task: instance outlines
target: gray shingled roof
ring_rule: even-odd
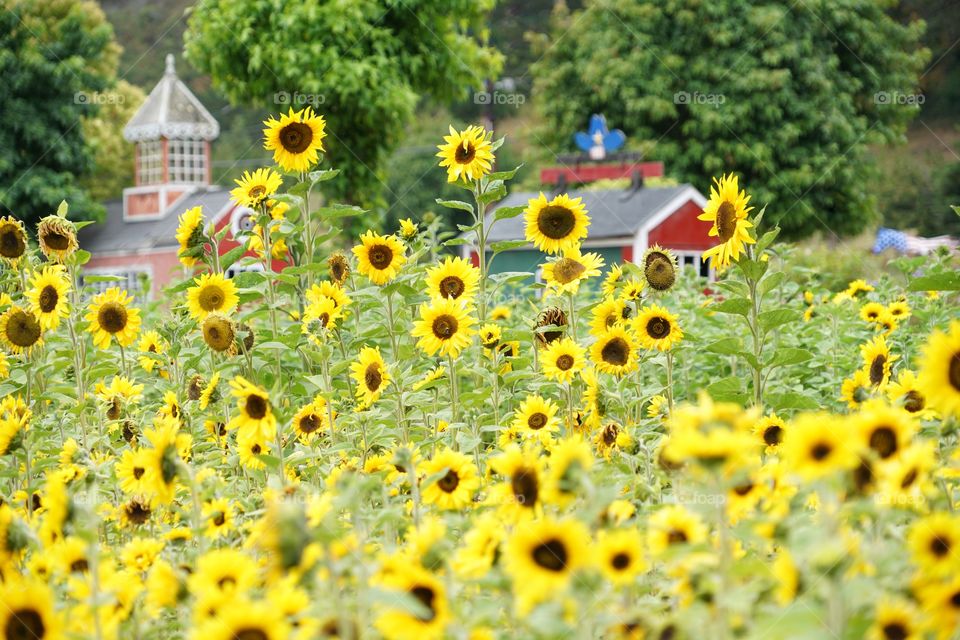
[[[187,87],[176,77],[173,54],[166,57],[166,72],[141,106],[124,128],[123,136],[127,141],[158,140],[161,136],[170,139],[196,139],[213,140],[219,135],[219,124]]]
[[[620,189],[589,191],[569,191],[570,197],[580,197],[590,216],[589,236],[591,240],[634,236],[644,223],[665,205],[691,186],[685,184],[671,187],[644,187],[638,190]],[[522,216],[498,221],[488,236],[489,241],[524,240],[524,220]],[[495,207],[525,206],[529,200],[538,198],[539,192],[518,192],[509,195]],[[492,209],[487,218],[488,227],[496,209]]]
[[[79,232],[80,247],[95,254],[103,252],[134,252],[157,248],[178,246],[175,236],[179,217],[185,210],[202,205],[205,219],[210,222],[231,201],[230,191],[222,187],[213,186],[198,189],[188,195],[161,219],[144,221],[123,221],[123,200],[114,200],[105,203],[107,214],[104,223],[89,225]]]

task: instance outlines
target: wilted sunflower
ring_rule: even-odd
[[[0,627],[3,631],[3,640],[51,640],[61,638],[62,622],[54,610],[54,596],[49,587],[40,581],[20,577],[13,573],[0,587]]]
[[[542,347],[549,345],[563,337],[567,326],[567,317],[565,312],[561,308],[554,306],[544,310],[538,315],[536,323],[534,327],[534,334],[538,344]]]
[[[472,503],[473,496],[480,486],[480,479],[476,466],[467,455],[446,448],[439,451],[431,459],[420,464],[418,470],[424,478],[434,480],[423,485],[421,497],[426,504],[435,504],[440,509],[460,510]]]
[[[677,317],[666,309],[656,305],[649,305],[641,309],[634,321],[634,330],[638,336],[642,347],[649,349],[656,349],[660,351],[668,351],[684,337],[677,321]]]
[[[931,334],[922,349],[922,356],[920,364],[919,379],[931,407],[945,415],[960,416],[960,321],[955,320],[950,323],[948,332],[936,330]]]
[[[442,159],[438,166],[447,168],[449,183],[454,183],[461,179],[468,180],[477,180],[490,172],[494,156],[491,142],[492,132],[487,132],[482,126],[471,126],[461,132],[457,132],[451,125],[449,129],[450,135],[444,137],[445,143],[438,146],[439,152],[435,155]]]
[[[530,199],[524,212],[525,228],[525,239],[546,253],[553,254],[570,247],[579,246],[580,241],[587,236],[590,219],[580,198],[571,198],[566,194],[560,194],[548,202],[542,191],[537,199]]]
[[[179,244],[178,257],[181,263],[188,268],[196,265],[199,257],[203,255],[203,249],[206,240],[203,230],[203,222],[202,207],[198,206],[187,210],[180,216],[176,233],[176,238]]]
[[[605,333],[598,337],[591,348],[591,358],[599,371],[616,375],[623,375],[635,370],[637,366],[637,346],[634,337],[622,327],[614,326]]]
[[[714,178],[715,186],[711,187],[710,198],[698,219],[714,223],[707,235],[718,237],[720,244],[704,252],[703,259],[711,258],[712,266],[719,271],[724,270],[744,252],[744,245],[755,243],[748,230],[754,226],[746,217],[753,208],[747,206],[750,199],[746,192],[739,189],[737,176],[729,174],[718,180]]]
[[[391,382],[392,378],[380,353],[379,347],[363,347],[360,352],[358,361],[350,364],[351,376],[356,383],[355,393],[362,406],[369,406],[378,400],[383,391]]]
[[[202,322],[201,329],[204,341],[211,349],[217,352],[235,352],[237,335],[234,323],[228,317],[214,313],[208,315]]]
[[[331,281],[341,288],[343,286],[350,274],[350,268],[349,263],[346,257],[343,253],[338,251],[333,254],[328,258],[327,262],[329,274]]]
[[[372,231],[368,231],[360,236],[361,244],[353,247],[353,252],[358,262],[357,268],[360,273],[367,276],[374,284],[382,285],[395,278],[406,261],[404,245],[394,236],[382,236]]]
[[[234,310],[239,301],[235,283],[221,274],[213,274],[207,273],[201,275],[194,280],[195,286],[190,287],[187,291],[188,308],[191,315],[200,322],[212,313],[228,315]]]
[[[401,561],[389,572],[378,578],[378,586],[389,593],[401,593],[407,595],[404,601],[395,598],[389,599],[393,604],[383,606],[374,622],[376,628],[387,640],[438,640],[444,637],[445,628],[449,620],[448,604],[443,585],[440,579],[418,565],[409,562]],[[405,604],[411,602],[412,606]]]
[[[276,427],[276,419],[272,411],[269,395],[266,391],[240,376],[236,376],[230,383],[232,394],[237,400],[238,415],[233,416],[227,425],[228,430],[239,429],[245,433],[254,433],[268,440],[274,436]]]
[[[429,303],[423,303],[419,308],[420,319],[415,321],[411,336],[419,338],[417,346],[431,356],[437,353],[456,358],[464,348],[468,347],[476,330],[472,327],[476,322],[464,305],[459,301],[452,299],[436,299]]]
[[[576,293],[579,289],[580,284],[583,280],[600,275],[600,269],[605,265],[602,257],[596,253],[582,254],[579,246],[574,245],[563,249],[562,256],[541,265],[544,280],[548,288],[555,290],[557,294],[567,293]]]
[[[544,375],[548,379],[569,383],[573,380],[576,373],[583,369],[585,362],[585,349],[577,344],[572,338],[567,337],[550,344],[543,352],[540,357]]]
[[[582,523],[572,520],[543,519],[534,521],[516,529],[505,545],[504,562],[506,571],[512,578],[519,611],[524,614],[539,602],[556,597],[570,582],[573,575],[590,561],[589,555],[590,541],[588,532]]]
[[[258,208],[266,199],[274,194],[282,186],[282,179],[280,175],[268,168],[261,168],[251,173],[245,170],[240,179],[234,181],[238,186],[231,191],[231,195],[238,204],[253,209]]]
[[[0,317],[0,340],[12,353],[17,354],[25,353],[29,355],[32,349],[42,343],[42,327],[37,317],[31,312],[16,306],[10,306]]]
[[[513,427],[524,432],[547,433],[555,431],[558,426],[557,414],[558,408],[554,402],[537,395],[528,395],[520,404],[514,414]]]
[[[864,369],[867,373],[871,384],[875,387],[884,387],[889,380],[891,373],[892,362],[900,357],[889,353],[889,349],[883,336],[878,336],[860,347],[861,354],[864,365]]]
[[[140,310],[128,306],[134,299],[127,292],[116,287],[110,287],[105,291],[95,296],[88,307],[88,312],[85,318],[89,323],[88,330],[92,335],[94,344],[101,349],[108,349],[112,338],[116,338],[118,344],[123,347],[127,347],[134,343],[141,326]]]
[[[479,269],[475,267],[466,259],[459,257],[448,257],[438,265],[427,269],[425,281],[428,295],[432,298],[448,298],[468,302],[472,301],[476,294],[480,277]]]
[[[596,559],[603,575],[615,585],[630,585],[640,573],[646,570],[647,565],[642,553],[643,540],[639,532],[634,529],[620,529],[622,530],[602,531],[599,537],[596,554]]]
[[[643,274],[646,285],[654,292],[663,293],[672,289],[676,282],[678,275],[678,264],[676,256],[670,251],[655,244],[646,250],[642,259]]]
[[[295,112],[291,107],[287,115],[281,114],[279,120],[271,118],[263,122],[267,127],[263,130],[264,138],[264,149],[273,151],[274,162],[289,172],[307,172],[318,160],[318,151],[324,151],[322,140],[326,136],[324,118],[314,113],[310,106]]]
[[[37,229],[37,238],[40,249],[46,258],[52,262],[63,263],[65,259],[74,253],[79,247],[77,240],[76,229],[73,223],[58,215],[49,215],[40,220]]]
[[[6,216],[0,218],[0,257],[10,264],[15,264],[25,255],[27,247],[27,236],[22,223],[13,217]]]

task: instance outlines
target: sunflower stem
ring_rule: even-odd
[[[395,328],[393,303],[392,305],[393,292],[391,291],[387,293],[386,302],[388,317],[388,328],[392,352],[394,360],[399,360],[398,345]]]
[[[269,302],[272,333],[272,337],[275,342],[279,342],[279,334],[277,316],[275,286],[273,277],[272,262],[272,250],[270,234],[270,220],[268,216],[262,225],[264,261],[264,272],[267,278],[268,298]],[[281,377],[281,361],[279,349],[275,354],[276,376],[276,380],[279,381]],[[261,216],[267,216],[265,208],[261,207]]]
[[[673,358],[672,351],[668,350],[666,353],[667,390],[668,410],[669,416],[672,416],[674,408],[673,370]]]
[[[455,366],[455,360],[452,355],[448,355],[449,369],[449,374],[451,387],[452,405],[452,423],[459,423],[459,394],[457,376],[457,372]],[[454,450],[459,451],[458,439],[454,438]]]
[[[474,182],[474,197],[476,205],[476,216],[477,228],[476,232],[478,243],[478,259],[480,274],[478,302],[479,306],[479,320],[482,325],[486,320],[486,295],[485,297],[487,274],[486,247],[487,231],[485,227],[485,209],[486,205],[480,200],[484,190],[481,184],[481,179]]]

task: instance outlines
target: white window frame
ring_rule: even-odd
[[[137,143],[138,163],[137,167],[138,173],[138,184],[143,185],[154,184],[158,184],[162,182],[162,145],[160,140],[146,140]]]
[[[702,259],[702,252],[697,251],[671,250],[671,251],[677,258],[679,266],[683,269],[689,266],[693,266],[696,270],[697,277],[705,277],[710,281],[715,280],[715,272],[709,264],[709,260]]]
[[[171,139],[167,141],[168,149],[167,157],[168,179],[171,183],[202,184],[206,183],[206,150],[204,141],[200,139]]]

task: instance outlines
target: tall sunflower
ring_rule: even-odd
[[[607,297],[595,305],[591,310],[590,334],[594,336],[599,337],[607,333],[607,331],[616,326],[622,325],[629,317],[631,313],[631,307],[627,305],[624,300],[611,297]]]
[[[432,298],[449,298],[467,302],[471,301],[475,297],[480,277],[479,269],[475,267],[466,259],[459,257],[448,257],[438,265],[427,269],[425,281],[428,295]]]
[[[273,151],[273,160],[287,172],[307,172],[318,160],[318,152],[324,151],[323,139],[326,135],[324,118],[314,113],[310,106],[295,112],[291,106],[288,115],[281,114],[279,120],[271,118],[263,122],[267,127],[263,130],[264,138],[264,149]]]
[[[203,230],[203,222],[202,207],[198,206],[187,210],[179,217],[177,230],[175,235],[179,245],[178,258],[185,267],[192,267],[196,265],[198,259],[202,254],[206,239]]]
[[[633,322],[634,329],[639,339],[641,346],[648,349],[656,349],[660,351],[668,351],[683,339],[683,333],[677,321],[677,317],[666,309],[656,305],[651,305],[642,308]]]
[[[230,383],[232,394],[237,400],[237,407],[240,413],[232,418],[227,425],[228,429],[239,429],[244,432],[257,434],[268,440],[274,436],[276,427],[276,419],[273,413],[269,395],[266,391],[241,376],[236,376]]]
[[[120,346],[127,347],[134,343],[141,326],[140,310],[129,306],[133,299],[127,292],[116,287],[112,287],[94,297],[89,306],[85,319],[89,322],[88,331],[92,334],[94,344],[101,349],[106,349],[110,347],[111,338],[115,338]]]
[[[476,466],[467,455],[445,448],[428,460],[421,463],[418,470],[423,477],[428,479],[429,484],[425,484],[422,489],[422,499],[427,504],[436,504],[439,509],[459,510],[471,504],[474,494],[480,486],[480,479]]]
[[[585,349],[577,344],[572,338],[567,337],[550,344],[543,352],[540,357],[544,375],[549,379],[568,383],[572,381],[576,373],[583,369],[585,362]]]
[[[529,200],[524,212],[525,228],[525,239],[546,253],[554,254],[570,247],[578,246],[581,240],[587,236],[590,219],[580,198],[571,198],[566,194],[561,194],[548,201],[541,191],[538,198]]]
[[[591,348],[591,358],[599,371],[620,376],[635,370],[637,366],[637,345],[634,337],[622,327],[615,326],[597,338]]]
[[[919,373],[920,382],[931,406],[945,415],[960,416],[960,321],[954,320],[950,325],[947,333],[937,330],[932,333],[923,347]]]
[[[194,280],[195,285],[187,290],[187,301],[190,314],[200,322],[212,313],[228,315],[234,310],[239,301],[235,283],[221,274],[204,273]]]
[[[411,336],[420,338],[416,345],[431,356],[437,353],[456,358],[462,350],[469,346],[476,331],[472,326],[477,322],[469,313],[469,309],[459,301],[452,299],[436,299],[429,303],[423,303],[419,308],[420,319],[415,321]]]
[[[504,555],[505,569],[512,579],[519,611],[526,613],[537,603],[554,597],[568,586],[574,574],[589,563],[590,540],[585,526],[579,521],[543,519],[534,521],[516,529],[507,541]]]
[[[360,236],[361,244],[353,247],[353,252],[358,262],[357,268],[360,273],[367,276],[374,284],[382,285],[394,279],[406,261],[404,245],[394,236],[382,236],[372,231],[368,231]]]
[[[76,229],[73,223],[57,214],[45,216],[38,224],[37,231],[38,243],[41,251],[50,262],[61,263],[78,249]]]
[[[0,217],[0,257],[8,263],[14,265],[25,255],[27,248],[27,235],[22,223],[15,218],[7,216]]]
[[[679,270],[676,256],[668,249],[664,249],[658,245],[654,245],[646,250],[641,261],[643,272],[644,281],[651,291],[663,294],[673,288],[679,275]]]
[[[439,166],[447,168],[449,183],[454,183],[461,179],[468,180],[477,180],[490,172],[494,158],[491,140],[493,132],[487,132],[483,127],[474,125],[461,132],[457,132],[451,125],[449,129],[450,135],[444,137],[445,144],[438,145],[439,152],[435,155],[441,159]]]
[[[704,252],[702,257],[711,259],[712,265],[719,271],[726,269],[732,261],[736,261],[744,251],[744,245],[755,243],[748,230],[754,226],[746,217],[753,208],[747,206],[750,199],[746,192],[739,189],[737,176],[730,174],[714,180],[715,185],[711,187],[710,198],[698,219],[713,223],[708,235],[712,237],[718,237],[720,244]]]
[[[25,353],[29,355],[32,349],[42,343],[42,336],[43,330],[39,320],[31,311],[23,309],[17,306],[10,306],[0,317],[0,342],[15,354]]]
[[[238,204],[254,209],[258,208],[264,201],[275,193],[282,186],[282,179],[280,175],[268,168],[260,168],[251,173],[246,171],[235,182],[238,186],[231,191],[231,195]]]
[[[367,407],[375,403],[392,380],[391,376],[380,353],[379,347],[363,347],[360,352],[358,361],[350,364],[351,376],[356,383],[355,393],[360,402],[361,406]]]
[[[590,253],[582,254],[578,245],[563,248],[562,256],[541,265],[543,276],[548,288],[559,294],[566,293],[576,293],[582,281],[600,275],[600,270],[604,265],[603,257],[596,253]]]

